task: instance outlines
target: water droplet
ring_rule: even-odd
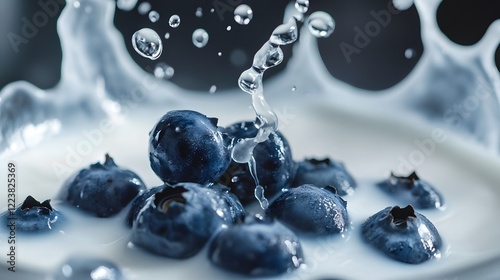
[[[170,37],[170,33],[168,32],[166,33],[165,33],[164,37],[165,39],[169,39]]]
[[[158,21],[160,18],[160,14],[156,11],[152,10],[154,11],[150,11],[148,17],[149,15],[149,20],[154,23]]]
[[[234,19],[238,24],[243,25],[248,25],[252,19],[253,17],[253,12],[250,6],[249,6],[245,4],[240,4],[234,11]]]
[[[139,0],[118,0],[117,2],[117,6],[120,10],[127,11],[131,11],[136,5],[138,1]]]
[[[282,24],[275,28],[269,40],[272,43],[278,45],[285,45],[293,43],[298,37],[298,32],[296,19],[293,17],[286,23]]]
[[[335,26],[335,23],[332,17],[327,13],[321,11],[317,11],[310,15],[308,19],[308,28],[312,35],[319,38],[326,38],[330,36],[334,30]]]
[[[82,4],[78,1],[74,1],[73,4],[73,5],[75,8],[79,8],[81,5]]]
[[[222,56],[222,52],[218,52],[218,56],[221,57]]]
[[[295,3],[295,7],[299,12],[303,14],[306,13],[309,7],[309,0],[296,0]]]
[[[215,9],[213,8],[209,11],[212,13],[214,13]]]
[[[209,90],[209,94],[210,92],[212,94],[216,92],[217,88],[217,86],[216,85],[212,85]]]
[[[153,30],[148,28],[144,28],[135,32],[132,37],[132,41],[133,47],[137,53],[144,57],[148,58],[152,60],[158,59],[162,52],[162,43],[160,38],[157,33]]]
[[[203,16],[203,12],[201,7],[199,7],[197,8],[195,13],[196,17],[201,18]]]
[[[155,77],[156,77],[160,79],[165,79],[165,80],[169,79],[174,76],[175,70],[171,66],[163,62],[159,62],[155,67],[154,72]]]
[[[407,59],[410,59],[414,57],[415,53],[414,49],[410,48],[409,48],[407,49],[406,49],[404,54]]]
[[[195,46],[199,48],[203,48],[208,43],[209,37],[208,33],[203,29],[199,28],[194,31],[192,35],[192,41]]]
[[[264,188],[260,185],[258,185],[255,187],[254,194],[260,205],[262,209],[267,209],[269,205],[269,203],[264,193]]]
[[[140,4],[139,3],[138,9],[138,13],[142,15],[144,15],[148,13],[151,9],[151,4],[148,2],[144,2]]]
[[[174,131],[175,129],[175,132],[179,133],[181,131],[180,127],[175,127]]]
[[[250,94],[253,94],[257,89],[261,87],[262,81],[262,74],[258,72],[255,69],[251,68],[246,70],[240,75],[238,82],[240,88],[244,91]]]
[[[237,176],[235,176],[231,178],[231,182],[236,183],[239,181],[239,177]]]
[[[292,90],[291,88],[292,92],[296,91],[297,87],[296,89],[296,86],[292,86]]]
[[[226,27],[226,30],[229,31],[233,28],[229,25],[229,26]]]
[[[180,17],[177,15],[172,15],[169,19],[169,23],[170,27],[175,28],[177,28],[180,24]]]
[[[266,42],[257,52],[254,57],[253,63],[252,65],[258,72],[262,72],[269,68],[276,66],[282,62],[284,56],[282,51],[280,47],[274,46],[270,43]]]
[[[412,0],[392,0],[392,2],[395,8],[401,11],[403,11],[409,9],[414,3],[414,1]]]

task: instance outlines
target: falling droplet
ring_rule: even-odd
[[[327,13],[321,11],[317,11],[310,15],[308,19],[308,28],[312,35],[319,38],[326,38],[330,36],[333,32],[335,27],[335,23],[332,17]]]
[[[404,54],[407,59],[410,59],[414,57],[415,53],[414,49],[410,48],[409,48],[407,49],[406,49]]]
[[[172,15],[169,19],[169,23],[170,27],[175,28],[177,28],[180,24],[180,17],[177,15]]]
[[[217,88],[217,86],[216,85],[212,85],[209,90],[210,93],[212,94],[216,92]]]
[[[164,37],[165,39],[169,39],[170,37],[170,33],[168,32],[166,33],[165,33]]]
[[[135,32],[132,37],[132,41],[133,47],[137,53],[144,57],[148,58],[152,60],[156,60],[161,55],[162,51],[162,43],[160,38],[157,33],[153,30],[148,28],[144,28]]]
[[[296,19],[293,16],[288,22],[280,25],[276,28],[274,30],[269,40],[272,43],[278,45],[285,45],[293,43],[298,37],[298,32]]]
[[[203,29],[199,28],[194,31],[192,35],[192,41],[195,46],[199,48],[203,48],[208,43],[209,37],[208,33]]]
[[[299,12],[303,14],[306,13],[309,7],[309,0],[296,0],[295,3],[295,7]]]
[[[156,11],[152,10],[154,11],[150,11],[148,17],[149,15],[149,20],[154,23],[158,21],[160,18],[160,14]]]
[[[234,11],[234,19],[238,24],[243,25],[248,25],[252,19],[253,17],[253,12],[250,6],[249,6],[245,4],[240,4]]]
[[[401,11],[403,11],[409,9],[414,3],[414,1],[412,0],[392,0],[392,2],[395,8]]]
[[[118,0],[117,3],[118,10],[119,9],[125,11],[131,11],[136,5],[138,1],[139,0]]]
[[[203,16],[203,12],[201,7],[199,7],[197,8],[195,13],[196,17],[201,18]]]
[[[78,1],[74,1],[73,4],[73,5],[75,8],[79,8],[81,5],[82,4]]]
[[[221,57],[222,56],[222,52],[218,52],[218,56]]]
[[[215,9],[213,8],[209,11],[212,13],[214,13]]]
[[[265,192],[264,188],[260,185],[258,185],[255,187],[254,194],[260,205],[262,209],[267,209],[269,205],[269,203],[267,199],[264,194]]]
[[[253,63],[252,65],[258,72],[262,72],[269,68],[276,66],[282,62],[284,56],[282,51],[279,46],[273,46],[270,42],[266,42],[257,52],[254,57]]]
[[[148,13],[151,9],[151,4],[148,2],[144,2],[140,4],[139,3],[138,9],[138,13],[142,15],[144,15]]]
[[[226,30],[229,31],[233,28],[229,25],[230,26],[227,26]]]
[[[171,66],[163,62],[159,62],[155,67],[154,72],[155,77],[167,80],[174,76],[175,70]]]

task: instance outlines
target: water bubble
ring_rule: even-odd
[[[150,11],[148,16],[150,21],[154,23],[158,21],[160,18],[160,14],[156,11],[152,10],[154,11]]]
[[[272,43],[278,45],[285,45],[293,43],[298,37],[298,32],[296,19],[293,17],[286,23],[282,24],[275,28],[269,40]]]
[[[257,52],[254,57],[253,63],[252,65],[258,72],[262,72],[269,68],[276,66],[282,62],[284,57],[283,53],[280,47],[276,47],[267,41]]]
[[[170,27],[175,28],[177,28],[180,24],[180,17],[177,15],[172,15],[169,19],[169,23]]]
[[[148,2],[144,2],[140,4],[139,3],[138,9],[138,13],[142,15],[144,15],[148,13],[151,9],[151,4]]]
[[[161,55],[162,51],[162,43],[160,38],[157,33],[153,30],[148,28],[144,28],[135,32],[132,37],[132,41],[133,47],[137,53],[144,57],[148,58],[152,60],[156,60]]]
[[[410,59],[414,57],[415,53],[414,49],[410,48],[409,48],[407,49],[406,49],[404,54],[407,59]]]
[[[155,67],[154,72],[154,76],[160,79],[169,79],[174,76],[175,70],[171,66],[163,62],[159,62]]]
[[[192,41],[195,46],[199,48],[203,48],[208,43],[209,37],[208,33],[203,29],[199,28],[194,31],[192,35]]]
[[[120,10],[127,11],[131,11],[136,5],[138,1],[139,0],[118,0],[117,2],[117,6]]]
[[[164,37],[165,39],[169,39],[170,37],[170,33],[168,32],[166,33],[165,33]]]
[[[201,18],[203,16],[203,12],[201,7],[199,7],[197,8],[195,13],[196,17]]]
[[[330,36],[334,30],[335,26],[335,23],[332,17],[327,13],[321,11],[317,11],[310,15],[308,19],[308,26],[309,30],[315,37],[322,38],[326,38]]]
[[[253,17],[253,12],[250,6],[249,6],[245,4],[240,4],[234,11],[234,19],[238,24],[243,25],[248,25],[252,19]]]
[[[261,87],[262,81],[262,74],[258,72],[255,69],[251,68],[246,70],[240,75],[238,82],[240,88],[244,91],[250,94],[254,94],[255,91]]]
[[[229,26],[226,27],[226,30],[229,31],[233,28],[229,25]]]
[[[401,11],[403,11],[408,9],[414,4],[413,2],[415,1],[411,0],[392,0],[392,2],[395,8]]]
[[[309,0],[296,0],[295,3],[295,7],[299,12],[303,14],[306,13],[309,7]]]
[[[216,85],[212,85],[209,90],[209,93],[215,93],[217,89],[217,86]]]

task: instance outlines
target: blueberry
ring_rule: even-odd
[[[224,192],[194,183],[180,183],[173,186],[162,186],[151,196],[145,200],[145,204],[133,222],[132,235],[132,242],[141,247],[156,254],[168,257],[181,259],[190,257],[198,253],[210,238],[225,224],[237,223],[244,214],[238,211],[243,211],[243,207]]]
[[[72,257],[67,260],[61,265],[58,268],[50,279],[57,280],[94,280],[98,279],[115,280],[123,280],[124,278],[122,273],[118,266],[111,262],[103,259],[90,257]]]
[[[149,149],[149,157],[151,166],[154,172],[165,182],[170,184],[174,184],[182,182],[193,182],[203,184],[213,182],[222,175],[228,166],[230,161],[230,156],[227,138],[218,130],[216,118],[208,118],[204,115],[194,111],[184,110],[167,112],[150,132]]]
[[[230,271],[251,276],[273,276],[292,271],[300,266],[303,262],[303,255],[301,246],[299,240],[293,232],[275,220],[268,218],[253,217],[245,219],[245,223],[241,223],[224,229],[214,238],[209,247],[209,258],[212,263],[221,268]]]
[[[362,225],[362,235],[365,241],[388,256],[399,261],[411,264],[418,264],[439,255],[439,249],[442,244],[441,238],[435,226],[423,215],[414,211],[413,206],[409,205],[407,207],[401,208],[397,206],[393,207],[388,207],[368,218]]]
[[[442,208],[444,205],[444,201],[443,197],[432,185],[425,181],[421,180],[415,171],[408,176],[404,177],[397,176],[392,173],[388,179],[377,184],[381,189],[394,196],[402,203],[406,203],[414,205],[415,207],[419,209]]]
[[[66,181],[59,195],[61,199],[87,212],[99,217],[108,217],[116,214],[119,212],[142,191],[146,189],[144,184],[137,174],[129,170],[118,167],[110,156],[106,154],[105,162],[102,164],[98,162],[90,165],[90,167],[81,170],[73,177]]]
[[[8,226],[15,222],[15,229],[21,232],[33,232],[48,231],[53,229],[61,224],[62,217],[61,213],[50,205],[50,199],[46,200],[41,203],[31,196],[28,196],[21,205],[17,207],[14,211],[8,211],[2,214],[2,217]]]
[[[334,161],[329,158],[319,160],[315,159],[307,159],[298,163],[295,177],[291,186],[299,186],[305,184],[311,184],[322,187],[330,185],[335,187],[339,195],[343,195],[352,194],[356,186],[356,182],[346,169],[343,163]]]
[[[274,201],[271,204],[267,211],[272,216],[276,218],[295,231],[308,234],[328,234],[344,232],[347,228],[349,222],[346,208],[347,202],[337,195],[335,188],[329,186],[322,188],[309,184],[305,184],[298,187],[290,189],[282,194]]]
[[[252,153],[256,163],[256,173],[259,184],[263,186],[265,191],[265,196],[270,197],[276,194],[284,188],[289,186],[295,173],[295,165],[292,156],[290,147],[284,136],[279,132],[272,132],[266,141],[258,144]],[[240,200],[244,204],[251,202],[256,201],[254,193],[256,183],[249,170],[248,164],[243,164],[232,161],[224,174],[219,180],[220,183],[228,186],[231,190]],[[233,124],[224,130],[235,142],[239,139],[250,138],[257,136],[258,129],[253,122],[242,122]]]

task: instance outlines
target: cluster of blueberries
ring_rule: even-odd
[[[130,205],[126,221],[132,232],[131,241],[136,245],[155,254],[171,258],[184,259],[195,255],[207,245],[210,262],[222,269],[251,276],[271,276],[291,271],[301,266],[305,259],[297,235],[316,235],[339,234],[349,229],[349,220],[345,201],[341,196],[352,194],[357,184],[343,164],[329,159],[308,159],[298,162],[293,161],[289,144],[280,132],[273,132],[266,141],[258,144],[252,152],[256,170],[250,170],[248,164],[231,160],[231,148],[238,140],[257,136],[258,128],[254,122],[240,122],[224,128],[216,126],[218,120],[194,111],[179,110],[166,113],[150,132],[149,153],[151,168],[164,181],[163,185],[148,189],[138,175],[131,171],[117,166],[110,156],[106,155],[104,163],[95,163],[77,173],[66,181],[59,195],[62,200],[98,217],[111,217]],[[409,205],[405,207],[387,207],[369,218],[362,224],[361,233],[367,242],[394,259],[408,263],[420,263],[431,258],[441,246],[441,238],[431,222]],[[378,184],[381,189],[418,208],[440,208],[443,204],[442,196],[429,184],[413,173],[407,177],[399,177],[391,174],[390,178]],[[63,217],[59,211],[51,207],[49,200],[40,203],[30,196],[15,211],[21,231],[37,231],[55,228]],[[249,205],[255,203],[255,188],[257,181],[271,202],[268,208],[258,214],[249,215]]]

